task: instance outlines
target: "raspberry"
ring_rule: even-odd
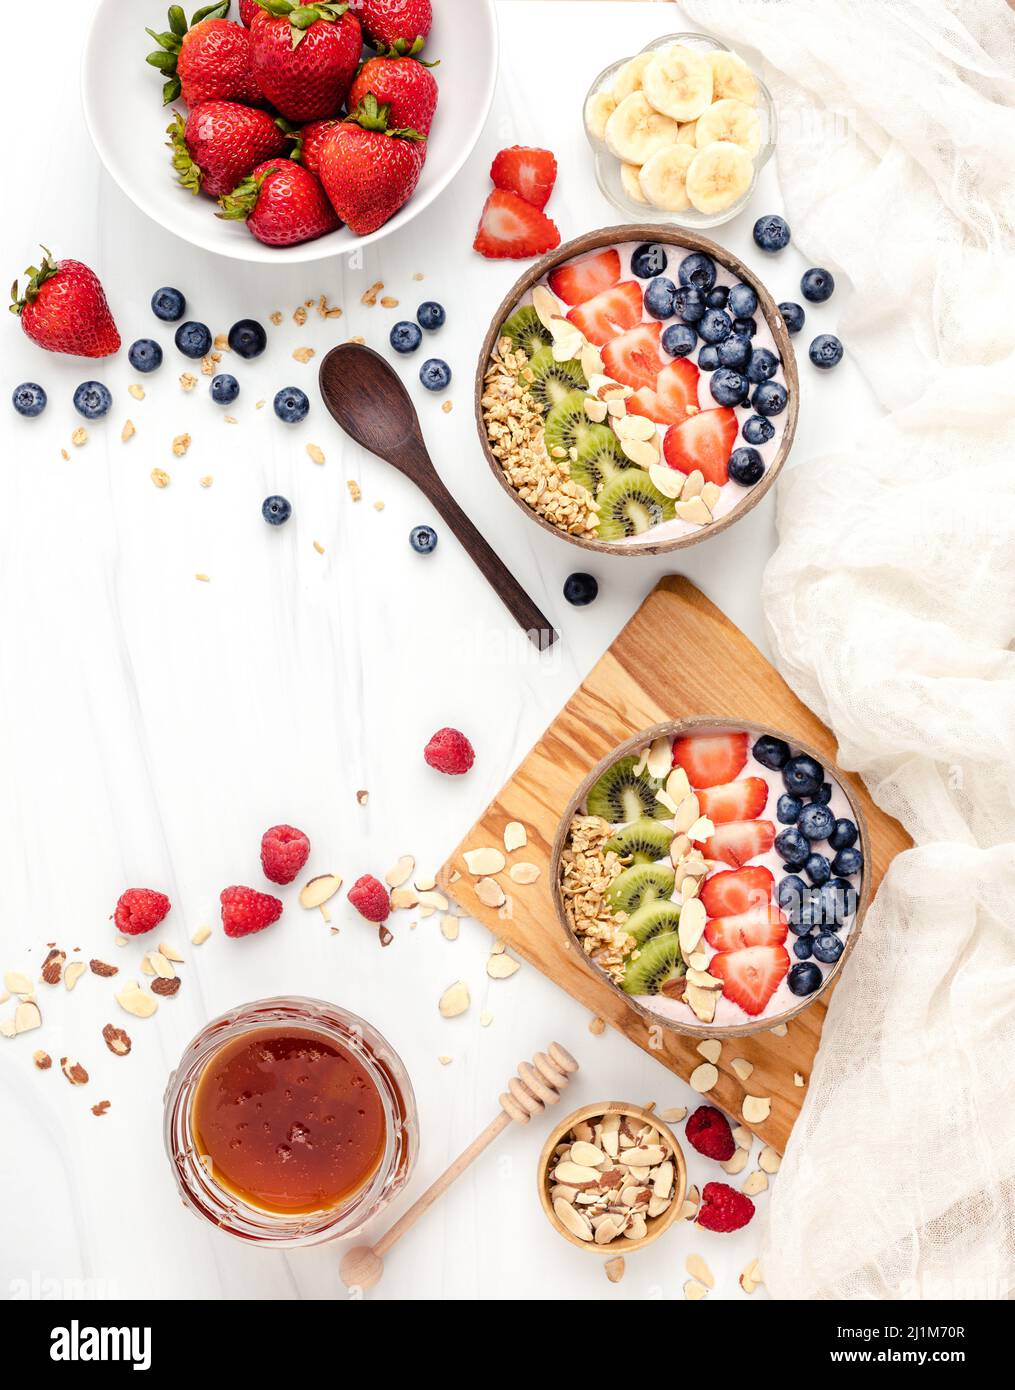
[[[276,921],[281,915],[283,908],[282,901],[274,897],[243,886],[232,886],[222,891],[220,898],[225,935],[232,938],[244,937],[262,930]]]
[[[747,1225],[755,1214],[755,1205],[748,1197],[725,1183],[710,1182],[705,1185],[702,1192],[702,1200],[697,1213],[697,1223],[705,1229],[720,1233],[734,1232]]]
[[[424,750],[425,762],[440,772],[450,775],[460,775],[465,773],[472,767],[475,757],[475,752],[470,742],[460,731],[446,727],[434,734]]]
[[[730,1125],[724,1114],[715,1108],[703,1104],[688,1118],[685,1129],[686,1138],[693,1148],[708,1157],[723,1163],[733,1157],[736,1146]]]
[[[263,872],[268,879],[278,884],[290,884],[309,859],[310,848],[309,838],[300,830],[288,825],[279,825],[271,828],[264,833],[261,843],[261,861]]]
[[[351,888],[348,895],[349,900],[363,917],[371,922],[384,923],[390,914],[389,894],[384,885],[371,875],[363,875]]]
[[[144,934],[157,926],[167,916],[171,906],[169,898],[160,892],[148,889],[128,889],[119,897],[114,916],[115,924],[122,934],[133,936]]]

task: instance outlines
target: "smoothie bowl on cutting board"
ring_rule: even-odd
[[[565,812],[552,850],[551,872],[558,921],[586,958],[649,1022],[697,1037],[750,1034],[789,1021],[830,986],[857,939],[870,892],[865,864],[869,858],[868,833],[857,803],[841,776],[791,735],[742,722],[705,718],[671,721],[630,738],[590,772]]]
[[[646,225],[602,229],[558,249],[524,274],[498,309],[483,346],[477,375],[476,410],[481,442],[494,475],[516,503],[545,528],[586,549],[628,555],[664,553],[696,543],[727,527],[758,503],[774,481],[792,445],[800,393],[790,337],[777,306],[753,272],[725,249],[686,230]]]

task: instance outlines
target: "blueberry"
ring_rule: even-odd
[[[790,874],[780,880],[776,894],[778,904],[791,923],[799,925],[801,920],[801,910],[806,899],[809,891],[803,880],[795,874]]]
[[[288,521],[292,512],[292,507],[288,500],[278,495],[267,497],[262,505],[262,516],[269,525],[278,526]]]
[[[704,294],[699,290],[693,287],[682,286],[677,291],[674,298],[674,307],[673,312],[677,314],[687,323],[698,323],[706,313],[706,299]]]
[[[826,805],[812,803],[804,808],[797,823],[800,831],[809,841],[816,842],[827,840],[835,824],[835,820],[831,812]]]
[[[803,808],[802,803],[799,799],[783,793],[778,799],[776,809],[777,820],[784,824],[791,825],[796,823]]]
[[[832,273],[826,269],[818,267],[813,267],[804,272],[801,281],[801,291],[805,299],[814,303],[821,303],[827,301],[831,296],[835,287],[835,282]]]
[[[685,257],[680,263],[678,277],[682,285],[694,287],[706,293],[714,287],[716,279],[716,267],[711,258],[703,253],[695,252]]]
[[[759,329],[756,320],[752,317],[736,317],[733,321],[733,330],[734,334],[741,337],[750,338],[754,337]]]
[[[820,924],[833,931],[843,922],[847,913],[847,904],[845,896],[836,885],[842,881],[835,879],[827,882],[821,886],[819,895],[821,911]]]
[[[288,424],[296,424],[305,419],[309,411],[310,405],[308,397],[299,387],[288,387],[279,391],[274,398],[274,409],[278,418]]]
[[[186,300],[182,293],[173,287],[163,287],[156,291],[151,300],[151,306],[156,317],[167,322],[176,322],[181,319],[186,309]]]
[[[751,402],[756,412],[767,417],[781,413],[785,408],[788,398],[786,389],[782,384],[772,381],[767,381],[758,385],[751,397]]]
[[[39,416],[45,408],[47,403],[47,395],[44,389],[36,383],[26,382],[16,387],[12,394],[12,403],[17,413],[28,418],[33,418]]]
[[[665,320],[673,316],[676,311],[677,288],[673,281],[664,277],[658,277],[650,282],[644,294],[644,303],[646,311],[655,319]]]
[[[846,879],[839,877],[834,877],[822,891],[828,893],[831,889],[836,895],[837,900],[843,918],[854,915],[856,909],[858,896],[856,890]]]
[[[753,228],[754,241],[760,249],[769,252],[777,252],[783,250],[790,242],[790,228],[785,219],[778,215],[764,215],[756,221]]]
[[[772,378],[778,368],[779,363],[777,357],[769,350],[765,348],[756,348],[752,352],[746,374],[749,381],[755,384],[759,384]]]
[[[832,795],[832,783],[825,781],[813,795],[811,801],[818,804],[827,806],[830,803]]]
[[[414,527],[410,534],[410,545],[418,554],[425,555],[431,554],[437,546],[438,538],[436,531],[432,527],[425,525]]]
[[[844,949],[844,944],[838,936],[831,932],[822,932],[815,939],[813,943],[813,953],[816,959],[827,964],[834,964],[840,957]]]
[[[731,313],[736,317],[746,318],[751,316],[757,311],[758,301],[755,291],[747,284],[740,282],[731,287],[728,298],[728,305]]]
[[[828,838],[829,846],[835,850],[851,848],[855,844],[858,837],[857,827],[851,820],[844,818],[835,821],[834,827]]]
[[[228,335],[229,348],[245,359],[251,359],[263,354],[267,345],[267,333],[258,321],[251,319],[242,319],[232,326]]]
[[[417,324],[407,321],[402,321],[395,324],[391,330],[389,340],[393,349],[402,354],[414,353],[419,347],[422,341],[422,331]]]
[[[729,476],[738,484],[745,487],[754,486],[764,474],[765,466],[760,454],[752,446],[738,448],[733,451],[728,462]]]
[[[647,243],[638,247],[632,255],[631,264],[632,273],[639,279],[649,279],[663,274],[668,266],[668,259],[666,251],[662,245],[654,243]]]
[[[717,354],[721,366],[741,371],[747,367],[752,355],[751,345],[748,339],[734,335],[717,345]]]
[[[804,865],[804,870],[813,885],[820,887],[828,882],[831,876],[831,868],[826,857],[816,852],[808,855]]]
[[[211,383],[210,392],[213,402],[222,405],[229,405],[237,399],[240,389],[238,381],[231,374],[219,374],[214,377]]]
[[[752,415],[744,423],[741,430],[744,440],[753,445],[763,444],[774,438],[775,428],[768,420],[761,416]],[[748,378],[750,380],[750,371],[747,372]]]
[[[799,861],[785,861],[782,867],[787,874],[793,875],[797,875],[802,873],[804,869],[804,860]]]
[[[579,571],[568,576],[563,587],[563,595],[570,604],[577,607],[585,606],[593,602],[598,594],[598,582],[593,576]]]
[[[442,305],[434,301],[426,301],[418,307],[416,318],[420,327],[429,331],[435,331],[441,328],[446,322],[446,312]]]
[[[709,384],[711,393],[718,404],[725,406],[735,406],[743,401],[749,388],[749,384],[743,374],[721,366],[713,374]]]
[[[717,310],[706,310],[701,319],[698,329],[699,334],[706,342],[715,344],[725,340],[732,334],[732,321],[726,312]]]
[[[729,287],[722,285],[716,285],[713,289],[709,291],[706,297],[706,304],[708,308],[726,309],[729,297]]]
[[[206,325],[191,320],[180,325],[175,334],[175,343],[180,352],[190,358],[196,359],[204,357],[212,349],[212,335]]]
[[[805,891],[796,921],[791,921],[790,926],[796,936],[806,936],[812,929],[821,925],[822,917],[822,909],[820,889],[816,887],[808,887]]]
[[[810,995],[819,988],[822,982],[822,974],[819,968],[812,962],[808,961],[793,966],[788,973],[787,982],[790,989],[795,995],[803,997]]]
[[[664,330],[661,340],[662,347],[671,357],[685,357],[693,350],[697,342],[697,334],[695,329],[687,324],[673,324]]]
[[[128,359],[132,368],[141,373],[149,373],[158,369],[163,361],[163,352],[161,346],[156,342],[150,339],[139,339],[132,344],[128,352]]]
[[[814,338],[809,347],[809,357],[813,365],[822,370],[829,370],[835,367],[842,359],[844,350],[841,342],[836,336],[829,334],[821,334]]]
[[[831,868],[835,875],[845,877],[853,876],[861,872],[863,865],[863,858],[862,851],[854,847],[849,847],[837,851],[832,861]]]
[[[700,349],[697,359],[697,364],[702,371],[709,372],[713,372],[719,367],[717,348],[711,344],[707,344]]]
[[[423,363],[419,374],[421,382],[426,389],[435,392],[445,390],[450,385],[452,374],[448,365],[442,359],[429,359]]]
[[[806,960],[810,958],[813,952],[813,946],[811,937],[809,936],[798,938],[793,944],[793,951],[795,956],[800,960]]]
[[[820,763],[808,755],[801,754],[786,760],[782,767],[783,778],[787,791],[798,796],[812,796],[819,790],[824,778],[824,770]]]
[[[802,329],[805,321],[805,312],[801,305],[795,302],[784,302],[777,305],[789,334],[794,335]]]
[[[783,740],[767,735],[763,735],[757,739],[752,749],[753,758],[763,766],[771,770],[781,770],[789,760],[791,752],[789,745]]]
[[[810,852],[809,844],[795,827],[782,831],[776,837],[774,843],[775,850],[784,861],[801,862],[805,860]]]
[[[94,381],[87,381],[78,386],[73,397],[73,403],[78,412],[87,419],[96,420],[106,415],[112,404],[112,395],[104,384]]]

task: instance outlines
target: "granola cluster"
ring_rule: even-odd
[[[562,854],[561,892],[568,921],[585,952],[618,984],[623,981],[625,956],[635,949],[636,941],[624,928],[622,917],[613,913],[606,899],[606,890],[624,867],[616,852],[603,850],[612,833],[610,825],[599,816],[576,816],[571,823],[568,847]]]

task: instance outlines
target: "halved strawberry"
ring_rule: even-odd
[[[673,424],[682,423],[688,419],[688,407],[698,410],[698,395],[699,369],[689,358],[672,360],[660,373],[655,388],[661,413],[655,417],[660,423]]]
[[[749,738],[747,732],[737,733],[721,733],[689,735],[676,738],[673,747],[673,766],[682,766],[693,789],[709,788],[734,781],[747,763]]]
[[[723,861],[736,868],[744,866],[752,859],[768,852],[774,844],[776,831],[773,822],[762,820],[730,822],[716,827],[714,834],[704,843],[703,852],[706,858]]]
[[[483,210],[473,248],[485,257],[523,259],[539,255],[560,245],[560,234],[555,224],[540,211],[513,192],[495,189],[489,196]]]
[[[664,438],[664,457],[669,466],[687,474],[697,469],[701,471],[706,481],[721,486],[728,480],[728,462],[737,436],[738,424],[735,412],[730,406],[701,411],[672,426]]]
[[[662,409],[656,392],[648,387],[642,387],[626,400],[627,413],[643,416],[658,423],[663,422]]]
[[[642,312],[642,291],[636,282],[623,282],[568,311],[567,318],[581,330],[589,341],[602,348],[620,331],[631,328],[640,321]],[[660,327],[656,324],[657,333]]]
[[[724,980],[724,995],[742,1008],[744,1012],[753,1017],[761,1014],[788,972],[790,961],[787,952],[779,945],[759,945],[744,949],[715,955],[709,963],[709,972]]]
[[[551,290],[568,305],[580,305],[618,284],[622,270],[618,250],[610,249],[582,260],[571,262],[552,271],[548,278]]]
[[[656,321],[651,323],[644,323],[613,339],[601,348],[601,355],[608,375],[614,379],[637,390],[646,387],[653,389],[661,364],[660,342],[661,324]]]
[[[787,920],[775,902],[741,915],[711,919],[705,929],[705,939],[718,952],[735,951],[757,945],[784,945],[788,932]]]
[[[544,209],[553,190],[557,174],[557,161],[551,150],[514,146],[501,151],[495,158],[490,173],[491,181],[498,188],[515,192],[527,202],[540,210]]]
[[[740,915],[764,906],[771,901],[775,883],[773,874],[763,866],[752,866],[736,870],[720,871],[709,877],[703,885],[700,896],[709,918],[715,918]]]
[[[698,793],[699,806],[702,814],[708,816],[715,825],[736,821],[746,821],[758,817],[764,811],[769,792],[767,783],[760,777],[748,777],[734,782],[703,789]]]

